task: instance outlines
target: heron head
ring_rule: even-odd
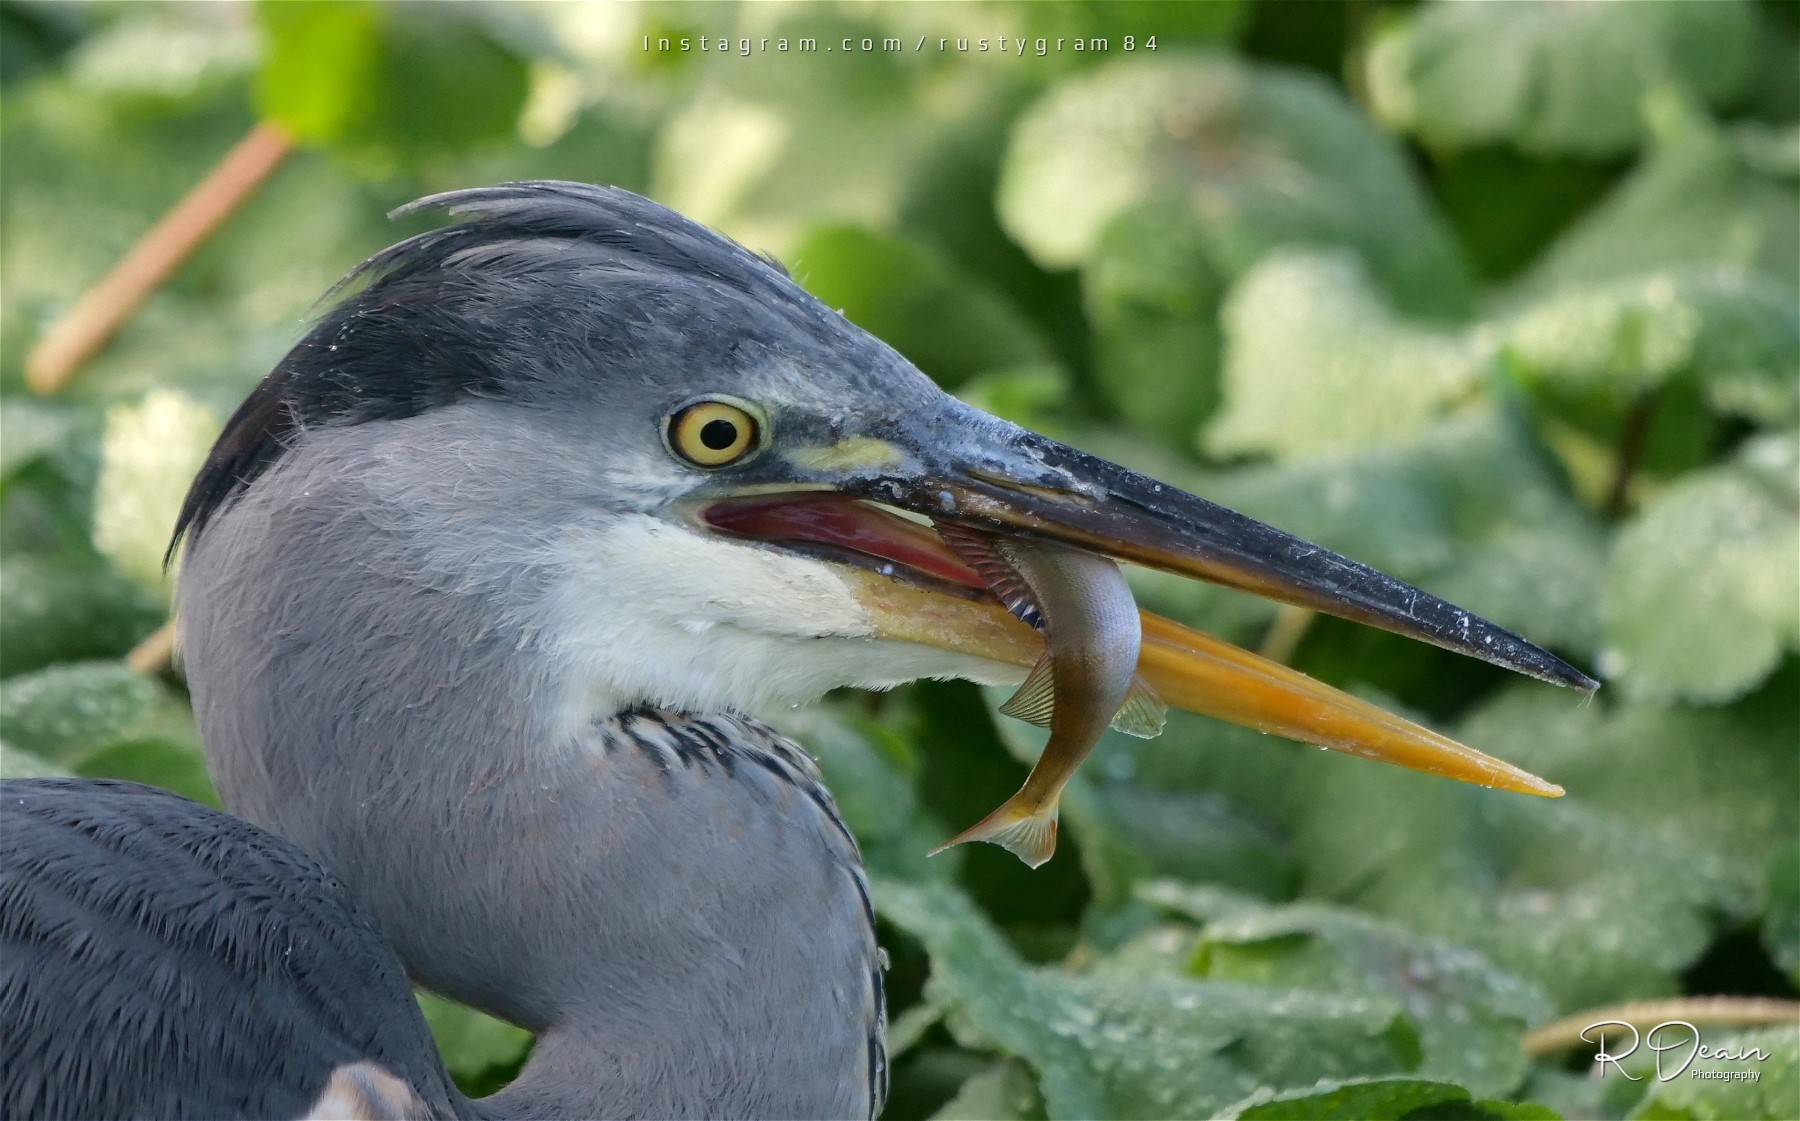
[[[778,266],[656,204],[624,191],[564,183],[525,183],[437,195],[408,208],[446,208],[464,221],[406,240],[362,265],[339,300],[234,415],[187,500],[178,531],[193,538],[293,450],[317,440],[363,439],[392,485],[383,498],[428,550],[393,561],[396,578],[429,579],[503,603],[524,644],[561,661],[586,706],[615,709],[644,702],[701,711],[799,703],[840,685],[882,688],[926,676],[1017,682],[1040,649],[1036,632],[1013,619],[933,527],[950,524],[1045,539],[1373,624],[1557,683],[1593,687],[1578,671],[1514,634],[1373,570],[1203,500],[983,413],[946,394],[895,352],[807,294]],[[1548,784],[1204,635],[1146,616],[1143,671],[1171,703],[1315,742],[1492,785],[1550,793]]]

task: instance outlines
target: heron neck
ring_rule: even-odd
[[[579,711],[580,684],[563,679],[553,635],[521,634],[510,606],[549,576],[518,564],[504,572],[505,591],[461,572],[435,577],[416,530],[395,513],[392,536],[371,535],[369,519],[345,519],[344,469],[296,454],[257,483],[189,549],[180,583],[184,657],[211,769],[229,809],[296,842],[347,884],[418,983],[538,1033],[538,1048],[518,1081],[481,1108],[533,1116],[853,1116],[870,1114],[882,1079],[882,1002],[872,915],[858,855],[807,757],[763,725],[727,715]],[[496,543],[470,540],[466,550],[491,557]]]

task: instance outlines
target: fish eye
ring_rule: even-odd
[[[666,429],[667,445],[678,457],[695,466],[710,469],[721,468],[739,462],[760,447],[762,426],[755,415],[744,405],[720,398],[706,398],[687,403],[670,415]]]

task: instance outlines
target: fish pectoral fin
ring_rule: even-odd
[[[1050,727],[1054,708],[1054,680],[1051,655],[1044,653],[1038,660],[1020,687],[1000,708],[1001,713],[1041,727]]]
[[[1157,737],[1162,733],[1166,720],[1168,706],[1144,677],[1140,675],[1134,677],[1131,688],[1120,710],[1111,723],[1112,728],[1134,737],[1148,739]]]
[[[1034,811],[1021,804],[1022,795],[1015,795],[999,808],[975,825],[933,850],[931,856],[957,845],[974,841],[984,841],[1001,846],[1035,869],[1049,860],[1055,851],[1058,822],[1058,804],[1055,800]]]
[[[999,709],[1001,713],[1041,727],[1050,727],[1054,710],[1054,682],[1051,656],[1046,653],[1035,664],[1023,684]],[[1141,675],[1136,675],[1119,711],[1110,723],[1115,730],[1140,738],[1156,738],[1164,728],[1168,706]]]

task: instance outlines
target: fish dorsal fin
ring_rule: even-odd
[[[1141,675],[1136,675],[1122,707],[1111,723],[1112,728],[1134,737],[1148,739],[1160,736],[1166,720],[1167,705]]]
[[[988,542],[981,533],[948,523],[936,525],[940,537],[986,584],[989,590],[1011,614],[1039,631],[1044,631],[1044,620],[1035,595],[1014,569]]]
[[[1051,656],[1046,652],[1038,660],[1019,689],[999,708],[1001,713],[1041,727],[1050,727],[1054,707],[1054,676]]]

